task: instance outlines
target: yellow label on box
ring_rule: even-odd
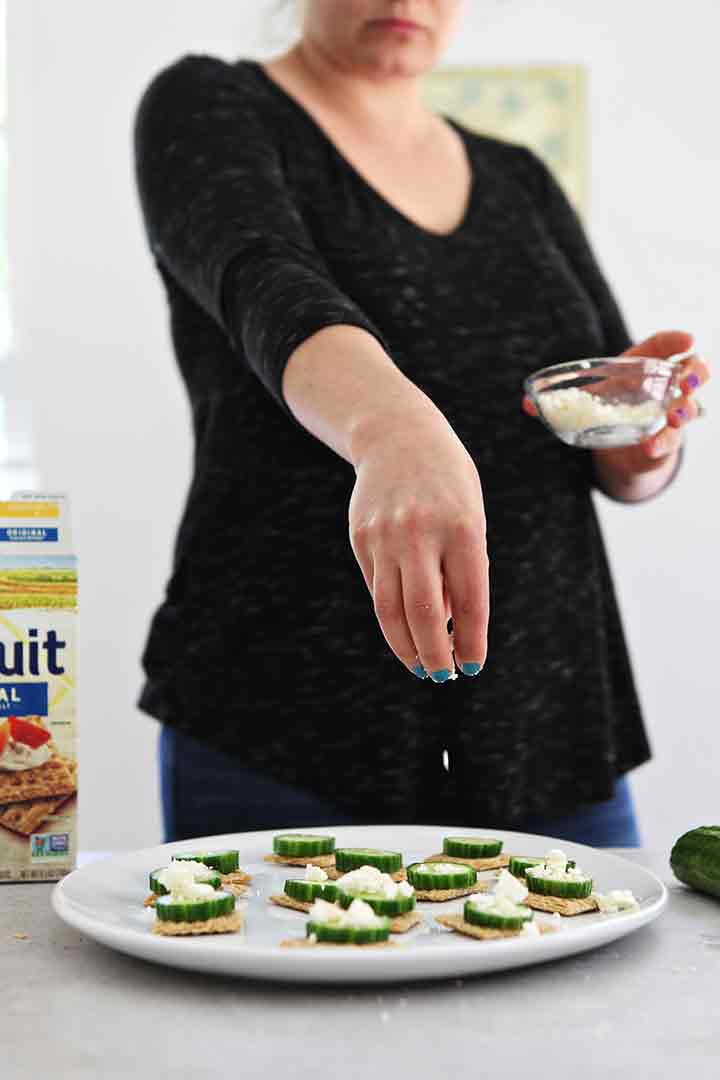
[[[59,503],[53,502],[13,501],[0,501],[0,518],[30,518],[57,519],[60,515]]]

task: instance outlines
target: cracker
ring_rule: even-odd
[[[74,794],[76,787],[76,781],[71,762],[57,754],[41,765],[25,770],[15,772],[7,771],[0,771],[0,804],[20,802],[43,797]]]
[[[466,922],[461,914],[435,916],[435,921],[453,931],[481,940],[494,940],[521,936],[522,930],[505,930],[474,925]],[[554,932],[555,928],[549,925],[538,922],[538,927],[541,934]]]
[[[334,866],[327,870],[328,878],[331,880],[336,880],[343,876],[351,871],[338,871]],[[401,868],[401,869],[389,875],[393,881],[397,882],[406,881],[406,873],[405,868]]]
[[[391,933],[403,933],[407,932],[414,927],[423,923],[424,919],[421,913],[415,909],[405,913],[391,918],[390,929]]]
[[[312,856],[314,857],[293,857],[271,854],[264,856],[264,861],[266,861],[280,865],[297,866],[304,867],[310,864],[321,867],[326,869],[330,867],[334,868],[335,860],[335,856],[333,852],[331,854]]]
[[[41,824],[52,814],[69,801],[72,795],[63,795],[55,798],[40,798],[19,802],[10,803],[0,806],[0,825],[10,830],[26,836],[36,832]]]
[[[150,893],[143,902],[143,907],[155,907],[157,900],[157,894],[154,893]]]
[[[548,913],[558,913],[565,916],[572,916],[598,910],[598,903],[592,896],[581,899],[570,899],[538,894],[530,892],[522,903],[531,908]]]
[[[341,944],[333,942],[314,942],[307,938],[302,939],[286,939],[280,942],[280,947],[291,948],[321,948],[325,947],[334,948],[350,948],[363,950],[390,947],[396,947],[397,943],[390,941],[375,942],[361,945],[353,944]]]
[[[220,887],[224,891],[230,893],[238,898],[245,897],[250,890],[248,886],[223,880]]]
[[[269,898],[270,901],[278,906],[284,907],[303,912],[309,913],[312,903],[300,901],[290,897],[284,893],[279,894],[272,894]]]
[[[432,902],[441,902],[488,890],[490,882],[485,881],[483,882],[478,882],[474,885],[462,888],[439,890],[416,890],[415,893],[417,900],[426,900]]]
[[[243,924],[243,916],[241,912],[236,911],[229,914],[202,921],[192,922],[177,922],[162,920],[157,920],[151,928],[153,933],[166,936],[198,935],[203,934],[232,932],[240,929]]]
[[[446,854],[435,854],[421,861],[425,863],[436,862],[459,863],[470,866],[478,871],[506,868],[509,864],[510,856],[503,854],[487,858],[469,858],[453,856],[449,856]]]
[[[221,887],[230,891],[232,886],[243,886],[248,884],[252,881],[252,876],[246,872],[239,869],[226,874],[221,875]]]

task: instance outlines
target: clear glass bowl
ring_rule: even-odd
[[[666,411],[677,393],[675,378],[678,368],[671,360],[630,356],[588,359],[558,364],[536,371],[524,381],[524,388],[542,421],[557,437],[570,446],[585,448],[612,448],[637,444],[652,436],[666,425]]]

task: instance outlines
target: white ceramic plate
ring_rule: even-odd
[[[278,947],[281,939],[305,936],[306,915],[273,905],[266,900],[271,892],[281,892],[286,877],[303,877],[302,868],[279,867],[262,861],[272,849],[272,835],[289,829],[206,837],[115,856],[76,870],[59,882],[53,893],[53,905],[60,918],[83,933],[116,950],[160,964],[211,973],[286,981],[325,982],[368,982],[453,977],[512,968],[555,959],[598,947],[640,928],[657,917],[667,901],[667,891],[661,881],[649,871],[619,857],[586,846],[530,834],[440,826],[331,826],[300,830],[334,834],[338,846],[376,847],[402,851],[407,865],[442,850],[443,835],[492,835],[504,840],[504,853],[541,857],[548,849],[560,847],[594,878],[597,891],[606,892],[614,888],[631,889],[640,902],[640,910],[609,915],[591,913],[563,919],[558,932],[537,938],[480,942],[443,929],[433,920],[436,914],[462,911],[463,900],[435,903],[419,902],[426,924],[406,934],[394,936],[397,948],[379,949],[344,948],[290,949]],[[141,905],[148,892],[148,872],[167,864],[177,851],[238,848],[242,868],[254,875],[248,900],[238,901],[245,910],[245,929],[239,933],[176,938],[154,935],[150,929],[155,915]],[[537,913],[541,921],[551,917]]]

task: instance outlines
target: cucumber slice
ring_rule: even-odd
[[[589,897],[593,888],[593,880],[588,878],[575,881],[571,880],[559,880],[541,877],[533,872],[534,868],[528,867],[526,874],[526,880],[529,891],[536,894],[568,899],[583,899]]]
[[[306,925],[306,932],[307,936],[315,935],[318,942],[324,941],[339,944],[369,944],[388,940],[390,932],[390,921],[386,918],[383,925],[371,928],[367,927],[359,928],[344,926],[337,926],[327,923],[309,921]]]
[[[204,921],[224,915],[231,914],[235,909],[235,896],[220,890],[211,895],[194,901],[174,901],[168,896],[160,896],[157,901],[155,909],[157,918],[164,921],[183,922],[191,922]]]
[[[511,856],[510,859],[508,869],[511,874],[517,877],[524,877],[528,868],[534,866],[543,865],[543,859]]]
[[[169,890],[159,881],[157,876],[166,868],[160,868],[149,874],[149,885],[152,892],[159,896],[168,894]],[[195,879],[209,885],[214,889],[219,889],[222,882],[221,875],[215,871],[210,873],[205,877]]]
[[[273,837],[273,852],[277,855],[295,858],[309,858],[314,856],[332,854],[335,847],[335,838],[330,836],[296,833],[298,834],[281,834]]]
[[[445,837],[443,843],[443,854],[471,859],[482,858],[489,858],[499,855],[503,846],[503,842],[493,838],[451,837]]]
[[[467,900],[464,906],[464,919],[468,924],[503,930],[520,930],[525,923],[533,919],[533,914],[532,910],[523,905],[516,905],[517,914],[511,915],[504,915],[494,912],[491,907],[487,909],[479,908]]]
[[[392,899],[369,893],[348,893],[342,890],[339,894],[338,901],[342,908],[347,909],[355,899],[359,899],[367,903],[377,915],[393,917],[403,914],[416,908],[416,899],[415,895],[407,896],[398,896]]]
[[[223,851],[199,852],[186,852],[173,855],[173,859],[177,861],[197,861],[214,869],[221,874],[231,873],[239,868],[239,852],[231,850],[221,850]]]
[[[307,881],[300,879],[289,879],[285,881],[284,891],[287,896],[295,900],[303,902],[314,902],[318,897],[331,903],[337,899],[340,890],[334,882],[321,882]]]
[[[474,868],[461,864],[455,864],[449,863],[418,863],[410,864],[407,868],[407,881],[418,890],[443,890],[469,887],[477,883],[477,873]]]
[[[336,870],[343,872],[348,872],[364,866],[371,866],[383,872],[391,874],[402,869],[403,862],[401,853],[381,849],[359,848],[342,848],[336,850],[335,855]]]

